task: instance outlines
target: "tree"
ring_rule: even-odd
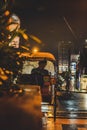
[[[21,29],[19,24],[15,21],[13,20],[12,22],[12,16],[13,12],[12,14],[11,9],[13,2],[13,0],[0,0],[0,85],[6,87],[12,86],[11,85],[11,78],[16,76],[16,74],[17,76],[22,67],[24,58],[19,56],[21,55],[20,54],[25,51],[26,51],[30,52],[29,43],[28,45],[29,41],[29,37],[30,38],[34,40],[39,43],[41,43],[41,41],[37,38],[31,35],[30,36],[26,34],[26,30],[25,29]],[[24,39],[25,40],[24,45],[20,45],[19,48],[14,48],[14,46],[10,46],[10,44],[13,40],[17,36]],[[14,29],[9,29],[10,26],[14,24],[15,25],[16,25]]]

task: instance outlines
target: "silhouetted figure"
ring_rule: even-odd
[[[70,85],[70,72],[68,71],[67,70],[65,74],[66,86],[66,91],[69,91]]]
[[[47,63],[47,61],[45,60],[41,60],[43,61],[39,61],[38,66],[37,68],[32,69],[32,73],[31,71],[32,74],[33,84],[36,84],[42,87],[43,87],[44,83],[44,81],[43,77],[49,75],[49,74],[48,70],[44,69]]]
[[[80,85],[79,80],[80,72],[78,68],[76,71],[76,89],[79,89]]]

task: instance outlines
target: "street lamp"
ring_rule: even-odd
[[[32,49],[32,53],[35,53],[39,51],[39,48],[37,47],[33,47]]]

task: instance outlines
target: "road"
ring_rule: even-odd
[[[73,93],[62,93],[57,96],[57,100],[55,101],[57,101],[56,114],[56,119],[54,123],[53,112],[53,106],[51,105],[47,105],[49,104],[42,105],[42,110],[46,113],[45,118],[46,116],[45,120],[46,118],[45,126],[43,123],[43,130],[87,130],[87,93],[75,93],[71,92]]]
[[[0,130],[41,130],[42,126],[42,120],[41,103],[41,96],[39,86],[34,86],[36,87],[32,86],[34,87],[28,85],[28,86],[29,87],[25,86],[26,92],[24,90],[22,94],[21,91],[19,94],[16,90],[15,88],[15,91],[9,91],[9,93],[6,91],[0,91]],[[13,93],[16,92],[17,92],[17,93]],[[28,90],[26,89],[28,88]]]
[[[57,101],[56,110],[56,119],[54,122],[54,114],[53,116],[54,110],[54,105],[50,105],[46,102],[41,104],[41,98],[40,89],[37,88],[35,89],[31,87],[31,89],[28,85],[29,88],[26,94],[22,95],[20,95],[16,94],[12,96],[10,95],[1,95],[0,100],[0,126],[1,130],[6,130],[6,128],[10,130],[33,130],[87,130],[87,93],[65,93],[61,92],[57,94],[56,103]],[[42,117],[42,113],[43,111],[43,115]]]

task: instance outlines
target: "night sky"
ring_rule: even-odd
[[[19,17],[21,21],[21,26],[27,30],[29,34],[32,34],[36,36],[41,39],[44,45],[45,46],[41,46],[41,49],[45,51],[49,51],[56,55],[57,51],[58,42],[62,40],[66,41],[70,41],[77,42],[83,39],[87,38],[87,0],[15,0],[14,7],[14,11]],[[34,44],[32,40],[30,44]],[[66,23],[67,20],[68,26]],[[35,44],[37,45],[36,42]]]

